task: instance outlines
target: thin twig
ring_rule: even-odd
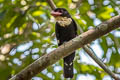
[[[103,69],[104,69],[104,71],[108,73],[110,76],[116,80],[119,80],[117,76],[111,71],[110,71],[108,67],[107,69],[107,67],[95,54],[94,55],[92,51],[90,51],[90,49],[86,46],[83,47],[83,48],[92,59]]]
[[[79,0],[76,4],[76,8],[79,8],[83,0]]]
[[[52,9],[53,11],[56,7],[56,6],[53,1],[54,0],[47,0],[48,3]]]

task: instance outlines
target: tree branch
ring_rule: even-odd
[[[83,48],[92,59],[103,69],[104,69],[104,71],[108,73],[110,76],[116,80],[120,80],[119,79],[113,72],[109,70],[105,64],[95,55],[94,55],[92,51],[90,51],[90,49],[86,46],[83,47]]]
[[[53,64],[62,58],[68,55],[77,49],[82,47],[87,44],[104,35],[115,29],[119,27],[120,23],[120,16],[116,16],[107,21],[102,23],[95,28],[91,29],[86,32],[83,33],[75,38],[64,44],[59,47],[48,54],[45,54],[45,55],[41,57],[37,60],[31,64],[23,70],[10,79],[11,80],[28,80],[43,70],[49,66]],[[111,76],[114,78],[116,78],[116,80],[120,80],[120,77],[119,79],[116,75],[115,77]]]
[[[52,9],[53,11],[56,7],[56,6],[53,1],[54,0],[47,0],[47,2],[50,6]]]
[[[104,69],[105,73],[106,72],[116,80],[117,80],[117,78],[115,74],[107,68],[107,67],[95,54],[90,50],[89,45],[85,45],[87,46],[83,46],[83,48],[92,59],[103,69]],[[52,9],[55,9],[56,7],[53,1],[51,0],[47,0],[48,3]],[[79,0],[76,5],[76,8],[79,8],[80,5],[83,0]],[[83,31],[80,27],[80,32],[83,33]]]
[[[79,0],[76,4],[76,8],[79,8],[81,3],[82,3],[83,0]]]
[[[98,64],[102,69],[106,72],[113,78],[116,80],[118,80],[115,74],[111,71],[109,69],[97,56],[89,45],[88,44],[84,46],[83,47],[84,51]],[[80,33],[83,33],[83,31],[81,27],[79,27],[80,29]]]

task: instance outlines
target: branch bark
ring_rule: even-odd
[[[53,64],[62,58],[68,55],[77,49],[82,47],[87,44],[104,35],[115,29],[119,27],[120,23],[120,16],[116,16],[107,21],[102,23],[102,24],[99,25],[95,28],[91,29],[86,32],[83,33],[75,38],[64,44],[59,47],[48,54],[45,54],[45,55],[41,57],[37,60],[31,64],[23,70],[10,79],[11,80],[28,80],[43,70],[49,66]],[[119,78],[116,76],[115,75],[116,80],[120,80],[120,78]]]
[[[108,73],[110,76],[116,80],[120,80],[120,78],[116,76],[113,72],[109,70],[107,66],[95,55],[94,54],[87,46],[84,46],[83,48],[92,59],[103,69],[104,69],[104,71]]]

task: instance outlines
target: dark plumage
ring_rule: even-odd
[[[66,42],[72,39],[77,36],[77,26],[75,22],[70,15],[66,9],[62,8],[56,8],[55,10],[50,13],[55,17],[57,22],[56,23],[55,29],[56,37],[58,41],[58,46],[59,46],[65,42]],[[64,77],[67,78],[73,78],[73,61],[75,56],[75,52],[73,52],[73,53],[66,57],[64,57]]]

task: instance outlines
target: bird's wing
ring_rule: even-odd
[[[77,37],[77,26],[76,22],[72,19],[73,25],[74,23],[75,34]]]
[[[58,23],[56,23],[55,28],[55,32],[57,40],[58,45],[60,45],[60,38],[58,26],[59,26]]]

